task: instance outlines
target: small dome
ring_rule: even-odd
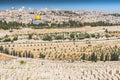
[[[40,15],[36,15],[35,18],[35,20],[41,20],[41,16]]]

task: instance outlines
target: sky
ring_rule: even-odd
[[[0,0],[0,9],[3,10],[7,9],[11,9],[11,7],[15,7],[17,9],[23,6],[26,8],[32,8],[37,9],[46,8],[55,9],[70,10],[86,10],[99,11],[112,12],[116,12],[120,13],[120,0]]]

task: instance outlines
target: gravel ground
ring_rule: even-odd
[[[100,61],[96,63],[92,62],[84,62],[76,61],[72,63],[65,61],[50,61],[46,60],[32,59],[19,58],[17,59],[13,59],[8,61],[2,60],[0,60],[0,80],[120,80],[120,61],[116,62],[100,62]]]

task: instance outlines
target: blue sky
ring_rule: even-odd
[[[37,9],[43,8],[47,8],[45,7],[52,9],[56,9],[71,10],[82,10],[80,9],[85,10],[92,10],[103,11],[116,12],[120,13],[120,0],[1,0],[0,3],[0,9],[10,9],[11,7],[15,7],[17,9],[21,7],[22,6],[26,7],[24,8],[29,8],[29,7]]]

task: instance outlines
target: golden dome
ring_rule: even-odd
[[[41,20],[41,16],[40,15],[36,15],[35,18],[35,20]]]

